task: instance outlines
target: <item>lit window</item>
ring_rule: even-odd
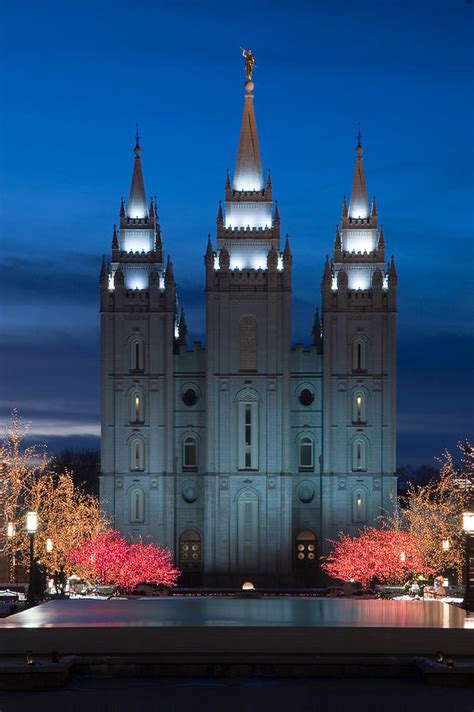
[[[144,421],[143,414],[143,398],[141,394],[137,392],[133,392],[131,400],[131,422],[136,423],[141,423]]]
[[[181,534],[179,541],[179,568],[183,571],[187,572],[194,571],[199,571],[201,567],[201,539],[198,533],[192,530],[187,530]]]
[[[316,537],[313,532],[306,530],[299,533],[296,538],[296,563],[298,569],[307,567],[317,563],[317,542]]]
[[[195,437],[186,437],[183,443],[183,469],[190,470],[197,470],[197,443]]]
[[[311,438],[307,437],[303,437],[300,441],[299,452],[299,470],[313,470],[313,442]]]
[[[363,493],[359,491],[354,493],[353,508],[353,522],[362,523],[366,521],[366,514],[365,497]]]
[[[363,392],[355,392],[353,399],[353,422],[360,423],[365,423],[366,421],[365,402],[365,398]]]

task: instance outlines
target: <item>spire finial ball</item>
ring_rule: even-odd
[[[249,80],[245,84],[245,89],[248,94],[252,93],[254,89],[254,82]]]

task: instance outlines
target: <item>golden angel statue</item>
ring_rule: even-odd
[[[247,79],[249,82],[252,81],[252,72],[256,65],[255,59],[250,49],[241,48],[243,57],[245,58],[245,70]]]

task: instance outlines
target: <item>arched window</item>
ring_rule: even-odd
[[[197,446],[197,442],[194,436],[189,436],[184,439],[183,444],[183,470],[190,470],[195,471],[198,469]]]
[[[131,340],[130,345],[130,371],[144,371],[144,349],[143,340],[140,338],[136,337]]]
[[[366,522],[366,500],[365,493],[361,490],[356,490],[353,495],[353,509],[352,518],[354,523],[362,523]]]
[[[258,403],[254,401],[252,402],[239,402],[239,469],[249,469],[254,470],[258,469]]]
[[[134,391],[131,395],[131,417],[130,419],[132,423],[144,423],[144,409],[143,396],[139,391]]]
[[[138,487],[134,487],[130,492],[130,523],[143,523],[145,520],[145,508],[144,493],[142,489]]]
[[[179,539],[179,567],[182,572],[199,571],[201,568],[201,563],[202,551],[200,534],[193,530],[186,530],[181,535]]]
[[[353,341],[353,352],[352,354],[353,370],[358,372],[362,371],[366,371],[367,366],[366,363],[366,343],[364,339],[358,338]]]
[[[314,467],[313,448],[313,442],[312,438],[306,436],[301,438],[299,442],[299,469],[308,471],[308,469],[312,471]]]
[[[131,441],[130,458],[130,469],[133,471],[144,471],[144,448],[142,440],[138,438]]]
[[[364,440],[360,439],[355,439],[353,442],[352,465],[352,471],[364,471],[367,469],[366,458],[366,444]]]
[[[256,319],[252,316],[244,316],[240,321],[240,371],[257,371],[257,324]]]
[[[309,566],[317,564],[317,542],[315,534],[311,531],[305,530],[298,533],[296,537],[296,562],[298,568],[305,568]]]
[[[360,391],[356,391],[353,396],[353,423],[366,423],[366,403],[365,394]]]

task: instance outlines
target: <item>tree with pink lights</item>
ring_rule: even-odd
[[[400,530],[365,528],[360,532],[359,536],[353,537],[341,533],[339,540],[335,541],[333,550],[326,558],[322,567],[332,578],[348,581],[360,581],[365,587],[376,580],[380,583],[391,584],[402,582],[412,575],[432,575],[435,571],[424,562],[424,552],[417,537],[412,533]]]
[[[133,590],[139,583],[145,582],[168,586],[175,586],[180,573],[178,569],[173,567],[171,551],[152,544],[130,544],[116,531],[110,531],[99,535],[87,541],[69,553],[68,559],[79,575],[97,584],[112,585],[123,591]]]

